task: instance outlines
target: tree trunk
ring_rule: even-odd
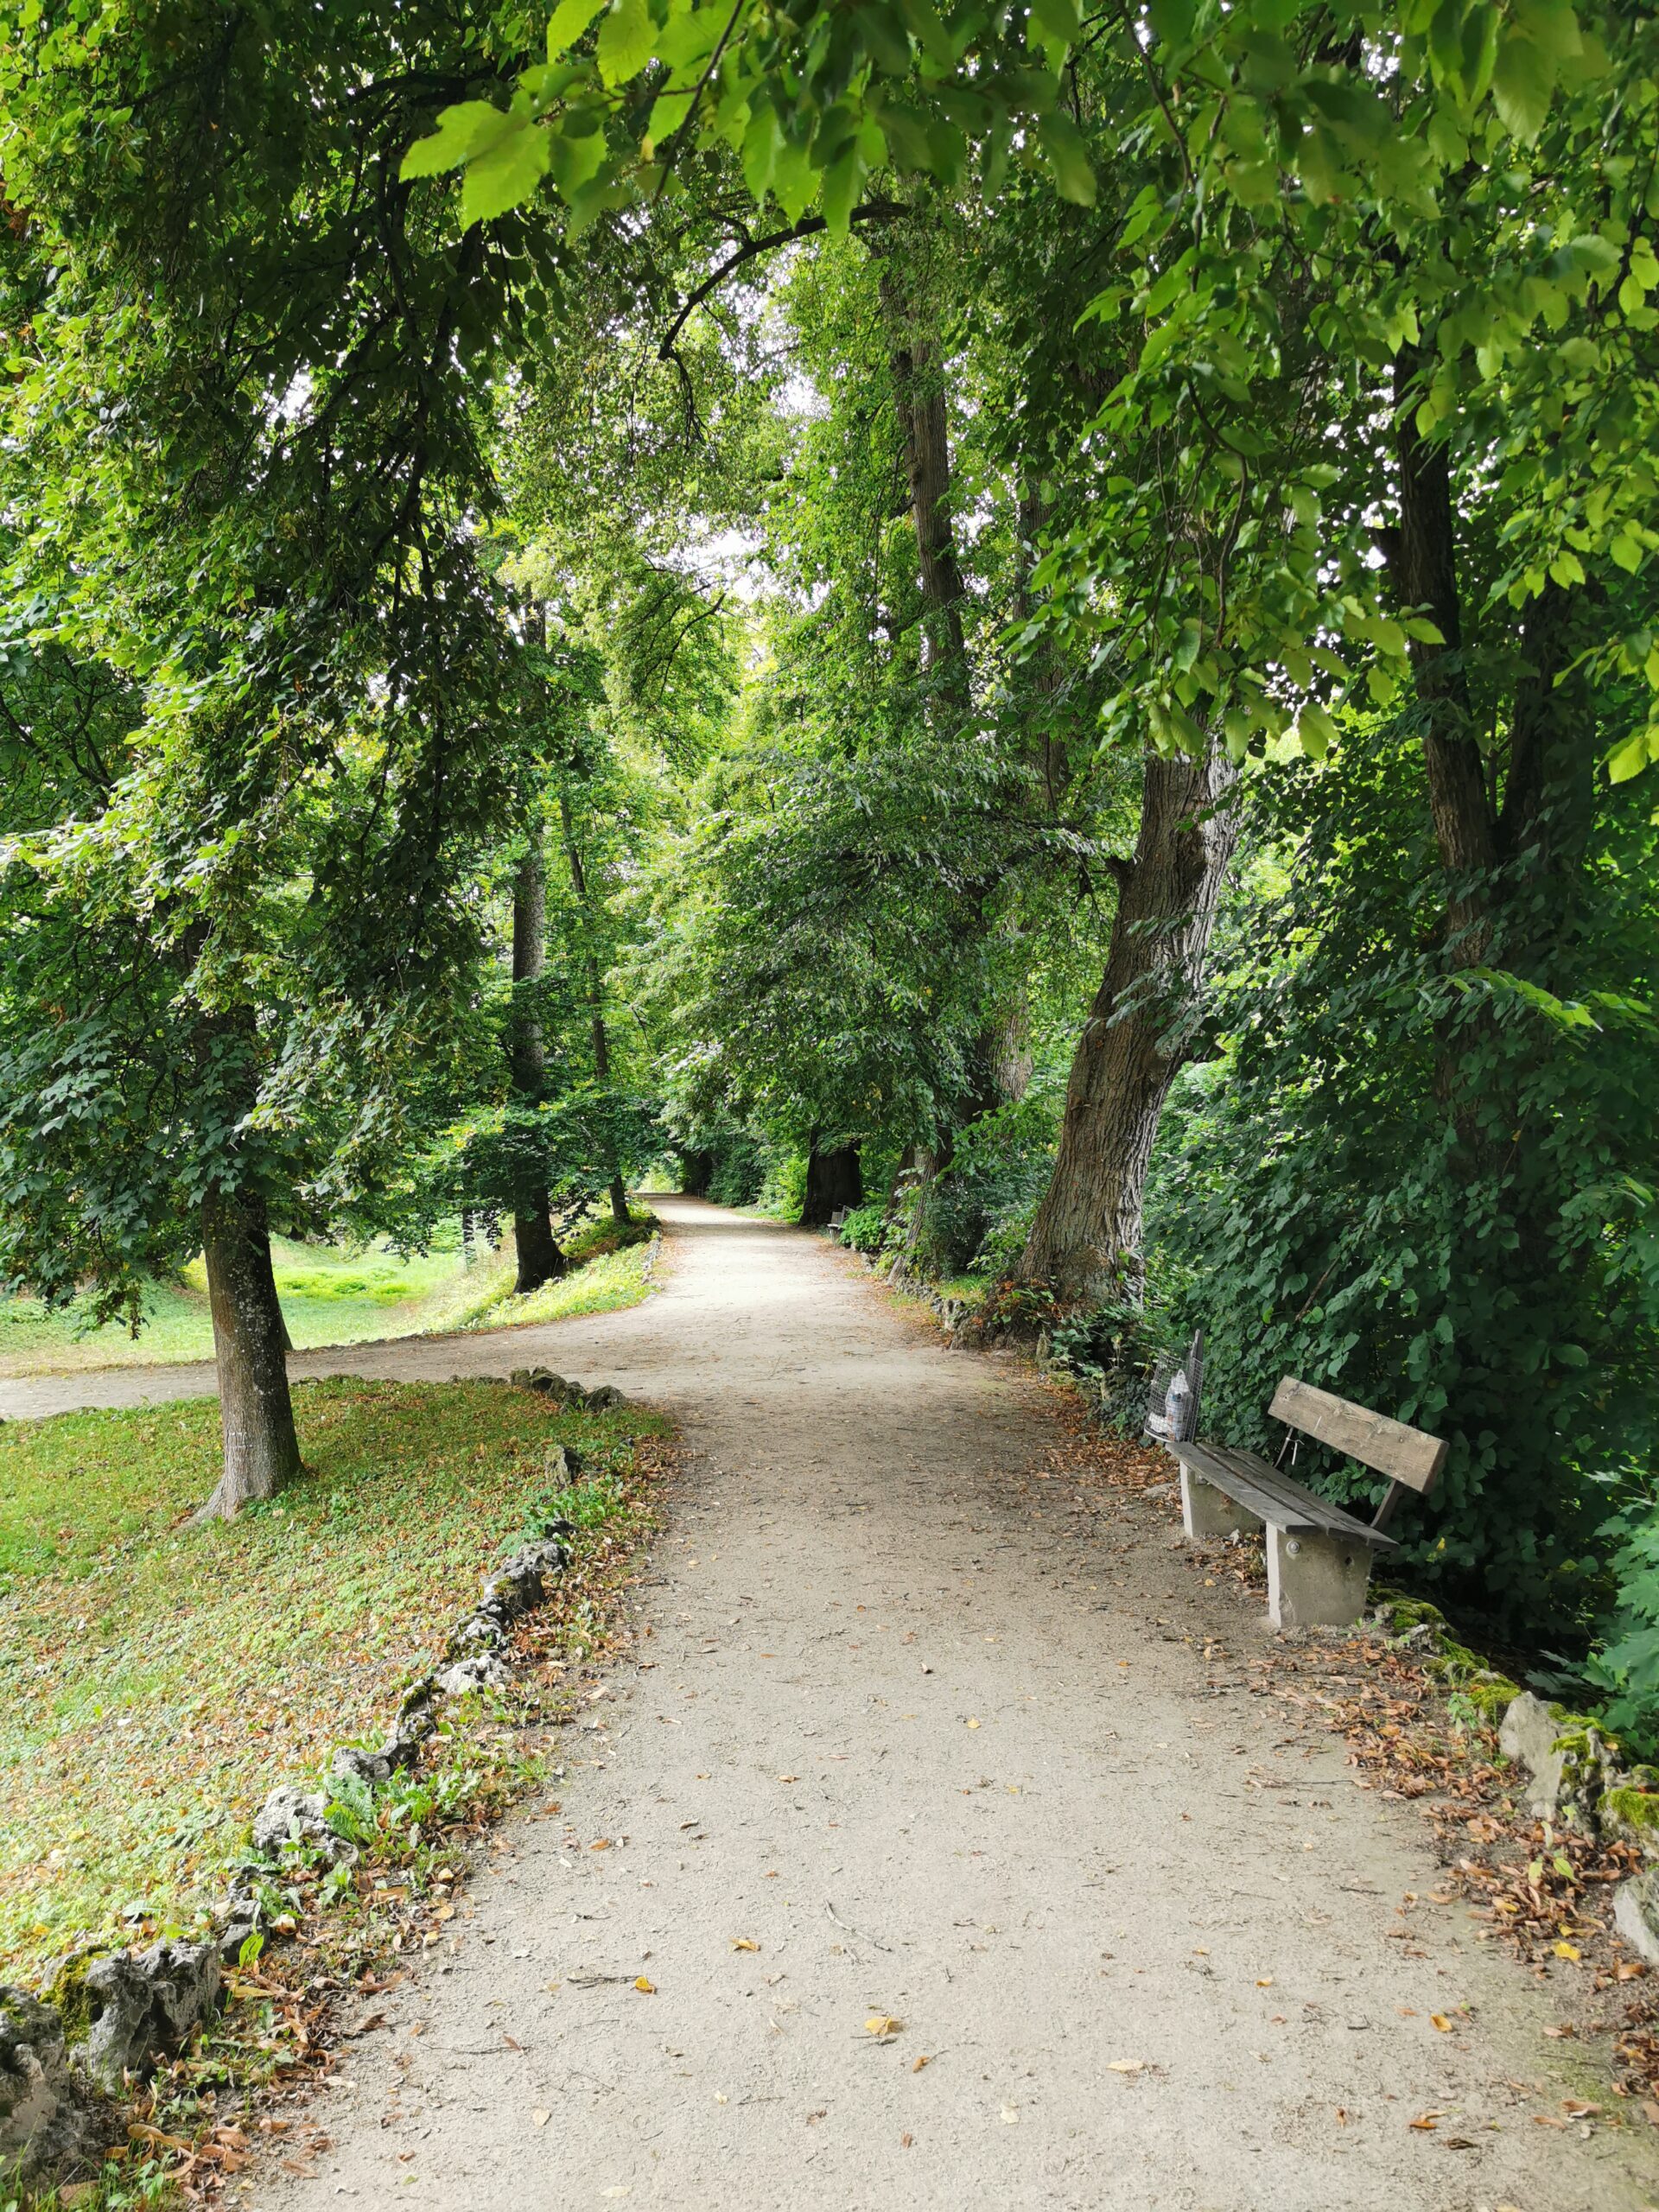
[[[280,1345],[285,1357],[295,1350],[287,1325],[274,1277],[274,1266],[268,1228],[263,1223],[257,1233],[258,1255],[257,1262],[263,1272],[266,1287],[261,1293],[276,1308],[280,1335]]]
[[[714,1173],[714,1155],[709,1149],[683,1152],[681,1186],[682,1194],[702,1198],[707,1196]]]
[[[592,936],[594,918],[583,862],[575,836],[572,813],[567,793],[560,791],[561,827],[566,857],[577,900],[588,925],[588,938],[583,957],[590,1013],[590,1032],[595,1077],[601,1084],[608,1085],[612,1071],[608,1032],[604,1016],[602,979]],[[613,1147],[611,1158],[608,1196],[613,1221],[619,1227],[628,1226],[630,1216],[626,1190]]]
[[[964,587],[955,545],[950,505],[950,461],[947,411],[937,342],[918,317],[891,260],[883,253],[879,289],[890,336],[895,406],[918,550],[918,577],[924,609],[921,662],[924,671],[937,677],[937,693],[950,722],[961,721],[970,709],[970,684],[962,612]]]
[[[1496,828],[1482,753],[1476,737],[1463,656],[1463,637],[1456,566],[1456,529],[1447,460],[1444,448],[1423,439],[1416,426],[1413,385],[1421,362],[1414,349],[1407,347],[1394,359],[1394,391],[1400,483],[1400,522],[1385,541],[1390,580],[1402,608],[1426,614],[1441,632],[1441,644],[1414,639],[1409,647],[1420,708],[1433,830],[1447,876],[1447,950],[1455,966],[1481,966],[1491,950],[1491,875],[1497,863]]]
[[[215,1345],[223,1446],[222,1477],[198,1518],[233,1518],[244,1504],[275,1495],[300,1470],[301,1460],[285,1360],[286,1332],[274,1281],[264,1204],[247,1195],[214,1192],[202,1201],[202,1236]]]
[[[1141,1216],[1146,1177],[1163,1100],[1187,1049],[1189,1024],[1221,889],[1236,838],[1236,818],[1225,800],[1237,772],[1217,745],[1205,760],[1147,755],[1135,855],[1119,868],[1119,893],[1103,977],[1073,1058],[1055,1167],[1015,1274],[1022,1283],[1047,1285],[1067,1305],[1140,1293]]]
[[[815,1138],[810,1151],[804,1196],[799,1220],[803,1225],[825,1226],[836,1211],[858,1207],[863,1198],[859,1145],[855,1143],[820,1152]]]
[[[542,1024],[523,987],[535,984],[545,969],[545,861],[539,809],[531,823],[526,850],[515,875],[512,911],[512,974],[516,997],[508,1050],[515,1097],[526,1105],[539,1104],[545,1092],[546,1056]],[[513,1200],[517,1294],[531,1292],[566,1274],[566,1262],[553,1233],[546,1179],[534,1174],[523,1177]]]

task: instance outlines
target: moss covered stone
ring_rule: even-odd
[[[54,2006],[62,2019],[66,2042],[72,2046],[86,2041],[95,2017],[95,2001],[86,1985],[87,1974],[99,1957],[105,1955],[106,1946],[89,1943],[75,1948],[58,1962],[51,1971],[43,1993],[46,2001]]]
[[[1659,1770],[1643,1766],[1604,1791],[1597,1803],[1598,1825],[1604,1834],[1634,1845],[1649,1857],[1659,1858]]]

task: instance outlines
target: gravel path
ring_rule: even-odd
[[[661,1201],[674,1259],[666,1289],[638,1309],[537,1330],[298,1356],[296,1372],[493,1373],[534,1357],[667,1405],[683,1422],[689,1464],[639,1596],[639,1641],[569,1745],[558,1795],[509,1825],[451,1929],[315,2107],[332,2141],[307,2180],[267,2167],[240,2195],[285,2212],[338,2196],[469,2212],[639,2202],[728,2212],[1118,2209],[1132,2212],[1630,2212],[1658,2201],[1645,2136],[1532,2123],[1587,2086],[1567,2047],[1542,2039],[1551,1994],[1473,1938],[1461,1908],[1427,1903],[1436,1871],[1412,1810],[1357,1790],[1339,1740],[1264,1700],[1209,1690],[1205,1633],[1246,1657],[1268,1641],[1264,1621],[1178,1567],[1169,1503],[1135,1498],[1095,1523],[1032,1510],[1014,1483],[1054,1435],[1046,1392],[1010,1361],[949,1351],[824,1242],[686,1200]],[[73,1402],[128,1402],[141,1382],[130,1371],[61,1385]]]

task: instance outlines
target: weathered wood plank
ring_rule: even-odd
[[[1440,1475],[1450,1446],[1446,1441],[1287,1376],[1277,1388],[1270,1409],[1274,1417],[1423,1494],[1429,1491]]]
[[[1165,1448],[1181,1463],[1260,1519],[1290,1534],[1323,1533],[1367,1544],[1375,1550],[1392,1551],[1397,1541],[1287,1477],[1252,1453],[1237,1449],[1184,1442],[1166,1444]]]

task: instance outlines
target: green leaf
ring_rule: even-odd
[[[1330,715],[1317,701],[1307,701],[1300,707],[1295,727],[1295,736],[1303,751],[1313,759],[1323,760],[1338,735],[1337,728]]]
[[[655,33],[645,0],[615,0],[601,25],[595,52],[601,80],[612,88],[633,79],[652,57]]]
[[[556,189],[568,202],[596,176],[605,162],[608,149],[604,130],[596,128],[582,135],[565,129],[548,133],[550,162]]]
[[[1644,729],[1637,732],[1616,748],[1607,759],[1609,780],[1615,785],[1631,780],[1648,766],[1649,755],[1649,732]]]
[[[907,33],[895,10],[886,6],[872,5],[857,7],[854,16],[866,48],[880,69],[891,77],[907,76],[911,65],[911,49]]]
[[[556,61],[578,40],[604,5],[604,0],[559,0],[547,27],[546,48],[549,62]]]
[[[760,107],[750,119],[742,141],[741,159],[746,184],[757,202],[763,200],[772,182],[775,162],[782,143],[782,130],[775,111],[768,103]]]
[[[1196,18],[1196,0],[1149,0],[1147,15],[1155,35],[1165,45],[1173,48],[1183,47],[1190,38]]]
[[[438,175],[457,167],[506,132],[512,123],[509,114],[484,101],[474,100],[458,104],[442,110],[435,133],[413,142],[400,163],[399,176],[404,181]]]
[[[1030,13],[1033,22],[1051,41],[1069,45],[1076,40],[1080,29],[1080,14],[1074,0],[1032,0]]]
[[[1094,206],[1098,193],[1093,167],[1083,137],[1070,118],[1057,110],[1038,118],[1036,128],[1040,143],[1052,169],[1060,195],[1075,205]]]
[[[1614,563],[1628,573],[1635,574],[1642,563],[1642,550],[1637,540],[1622,531],[1612,538],[1608,550]]]
[[[867,175],[862,152],[855,139],[832,162],[824,175],[823,185],[823,208],[830,234],[844,236],[849,228],[852,208],[856,205]]]
[[[1492,80],[1492,97],[1503,123],[1522,143],[1530,144],[1536,139],[1548,116],[1555,76],[1554,64],[1529,39],[1511,35],[1504,40],[1498,52]]]
[[[469,160],[461,195],[460,215],[463,230],[481,220],[489,220],[528,200],[548,169],[550,157],[550,134],[525,115],[508,118],[509,127],[487,150]]]

